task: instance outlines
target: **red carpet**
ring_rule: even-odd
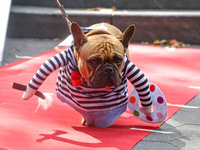
[[[18,149],[22,150],[31,149],[89,149],[130,149],[138,142],[151,132],[143,131],[130,130],[130,128],[140,128],[154,130],[159,127],[160,124],[152,124],[141,121],[136,118],[127,110],[111,127],[103,129],[92,127],[84,127],[80,125],[81,117],[79,114],[66,104],[61,103],[59,100],[55,100],[51,108],[46,111],[39,109],[34,115],[34,112],[37,106],[37,97],[35,96],[27,102],[21,99],[23,92],[12,89],[12,83],[15,82],[26,85],[43,62],[50,57],[59,52],[55,50],[50,51],[35,57],[31,59],[19,61],[0,68],[0,136],[0,149]],[[135,45],[130,45],[130,58],[146,75],[149,81],[156,83],[164,93],[168,103],[184,105],[200,92],[199,90],[194,88],[189,88],[189,86],[199,86],[200,80],[200,64],[199,62],[200,50],[196,49],[182,48],[178,48],[174,51],[169,51],[162,47],[158,47]],[[56,71],[48,77],[48,78],[41,87],[39,91],[53,93],[54,100],[56,99],[55,92],[55,87],[58,71]],[[168,112],[167,119],[180,109],[179,107],[168,106]],[[133,87],[129,85],[129,94],[133,88]]]

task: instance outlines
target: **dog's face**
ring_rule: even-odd
[[[118,37],[116,37],[111,33],[105,30],[94,30],[85,35],[80,28],[76,23],[72,23],[71,29],[74,40],[74,47],[75,49],[74,54],[76,58],[78,65],[79,70],[82,76],[92,87],[97,88],[102,88],[107,86],[111,87],[112,86],[118,87],[121,83],[121,73],[123,69],[124,65],[124,54],[126,51],[129,42],[134,33],[134,26],[129,26],[124,33],[123,33]]]

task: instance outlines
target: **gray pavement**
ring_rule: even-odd
[[[63,40],[61,39],[29,39],[11,38],[7,38],[5,42],[4,54],[2,64],[2,66],[10,63],[15,62],[19,60],[24,59],[24,55],[26,58],[26,56],[31,57],[37,55],[54,48],[56,46]]]
[[[156,130],[159,131],[165,131],[171,133],[156,133],[154,132],[149,135],[143,139],[131,149],[133,150],[195,150],[200,149],[200,108],[181,108],[180,110]],[[51,39],[20,39],[8,38],[6,39],[4,55],[2,65],[4,65],[20,60],[21,58],[15,56],[33,56],[52,49],[62,41],[61,39],[57,40]],[[191,106],[200,107],[199,98],[200,100],[200,93],[190,101],[186,106]],[[200,49],[200,46],[192,46]]]
[[[162,131],[173,132],[168,134],[156,133],[152,133],[140,141],[132,150],[196,150],[200,149],[200,108],[195,108],[197,109],[191,108],[182,108],[162,125],[160,127],[157,131]],[[189,102],[186,106],[195,106],[200,107],[199,98],[200,100],[200,94],[199,94]]]

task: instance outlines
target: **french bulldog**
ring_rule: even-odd
[[[143,110],[148,113],[152,111],[152,104],[149,92],[149,85],[145,76],[128,58],[129,55],[128,48],[129,43],[135,31],[135,26],[131,25],[122,33],[119,29],[114,26],[107,23],[101,23],[93,25],[87,28],[92,30],[85,34],[81,27],[76,23],[71,23],[71,31],[73,38],[73,43],[71,47],[57,55],[51,58],[42,65],[28,85],[26,90],[22,98],[26,100],[33,96],[39,87],[48,76],[52,72],[60,67],[60,72],[56,86],[57,96],[61,101],[67,103],[80,113],[83,117],[82,124],[88,126],[94,126],[103,128],[112,125],[115,120],[126,110],[128,98],[127,87],[127,77],[135,87],[138,92],[140,97],[144,101],[141,101]],[[74,84],[73,77],[74,69],[77,77],[77,72],[79,77],[82,84]],[[104,29],[98,28],[103,25]]]

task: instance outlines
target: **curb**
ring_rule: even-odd
[[[200,11],[197,10],[193,11],[177,10],[179,11],[165,10],[135,10],[137,11],[118,10],[113,12],[111,11],[86,11],[83,9],[66,9],[66,13],[68,14],[70,21],[76,22],[81,26],[89,26],[95,23],[103,22],[107,22],[116,26],[123,32],[129,25],[134,24],[136,25],[136,31],[135,35],[131,41],[137,42],[146,41],[152,42],[156,39],[176,39],[183,42],[191,44],[200,44],[200,30],[199,26],[200,22]],[[12,6],[11,11],[8,28],[7,37],[20,38],[66,38],[70,34],[66,23],[62,16],[61,12],[58,8],[36,7]]]

